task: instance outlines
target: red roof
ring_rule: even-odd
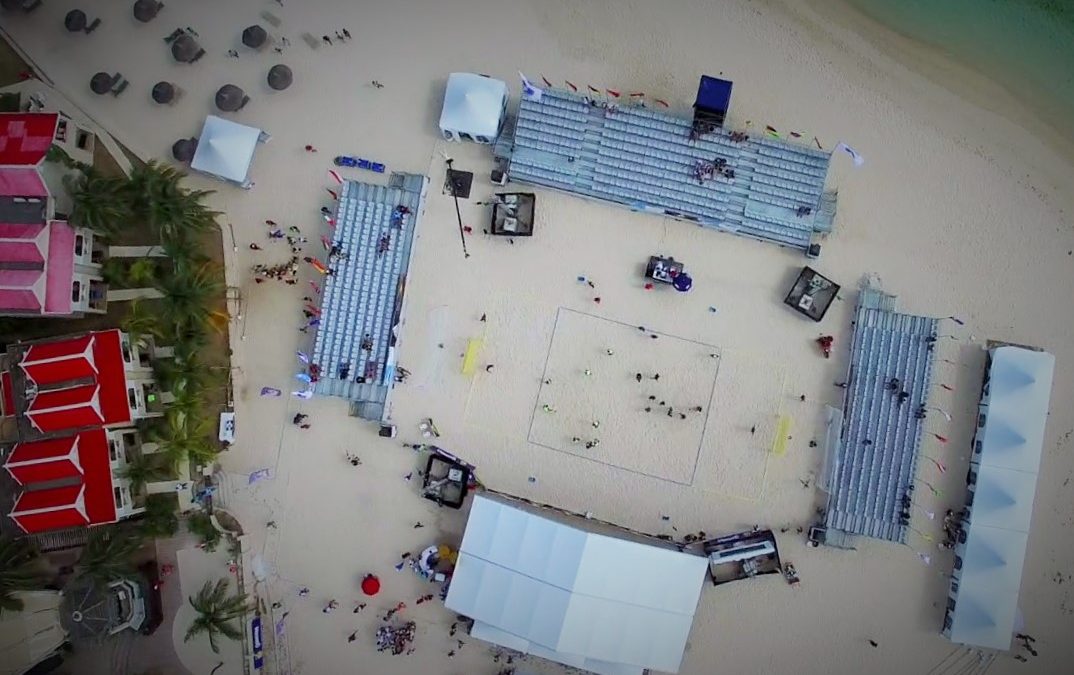
[[[11,197],[32,197],[45,198],[49,195],[47,188],[41,176],[36,168],[0,168],[0,196]]]
[[[70,339],[33,344],[26,352],[19,366],[41,390],[27,405],[27,416],[38,430],[45,433],[83,428],[89,426],[109,426],[128,423],[133,419],[128,400],[126,375],[119,330],[108,330]]]
[[[45,314],[68,314],[72,312],[73,295],[75,230],[64,221],[49,221],[48,253],[46,262],[45,305]]]
[[[80,525],[91,525],[117,521],[106,430],[94,429],[65,438],[20,444],[16,446],[6,464],[7,469],[18,480],[33,476],[35,480],[20,480],[28,489],[22,493],[16,502],[11,516],[25,532],[36,532]],[[36,483],[80,476],[79,482],[68,486],[33,490]]]
[[[72,288],[75,264],[74,246],[76,235],[75,230],[64,221],[51,221],[47,224],[29,225],[0,224],[0,311],[17,311],[21,313],[51,315],[66,315],[72,312]]]
[[[17,166],[35,166],[44,158],[54,139],[59,117],[57,113],[2,113],[0,117],[0,165]]]

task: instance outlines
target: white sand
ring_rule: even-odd
[[[484,647],[472,641],[447,662],[449,614],[439,604],[412,606],[427,587],[390,568],[401,552],[460,535],[463,520],[420,499],[401,477],[415,468],[415,456],[347,415],[342,400],[258,399],[260,386],[291,387],[295,350],[308,344],[297,330],[299,299],[309,287],[255,286],[244,269],[285,252],[252,253],[245,244],[263,239],[263,219],[299,224],[315,242],[331,154],[353,153],[443,181],[436,122],[445,77],[453,70],[473,70],[514,82],[515,73],[651,93],[686,113],[699,73],[724,74],[736,82],[731,119],[850,143],[868,159],[860,171],[837,157],[828,183],[841,191],[836,231],[825,243],[819,268],[847,289],[819,327],[779,304],[803,257],[771,246],[539,190],[537,236],[514,244],[470,236],[471,259],[461,258],[452,202],[433,188],[417,241],[400,360],[415,376],[395,394],[393,417],[405,441],[417,440],[416,423],[431,415],[443,434],[441,444],[476,464],[488,486],[652,532],[728,532],[750,524],[807,525],[820,496],[798,483],[819,469],[823,405],[838,401],[856,285],[866,273],[876,273],[906,311],[967,319],[961,342],[943,341],[939,377],[958,391],[934,400],[955,415],[948,448],[928,446],[951,470],[928,478],[949,493],[929,509],[958,503],[983,361],[977,346],[986,337],[1043,346],[1057,355],[1056,383],[1021,597],[1027,631],[1038,638],[1037,672],[1057,672],[1073,657],[1071,584],[1052,581],[1071,568],[1074,512],[1069,495],[1074,322],[1069,307],[1074,294],[1071,166],[1020,120],[984,112],[893,61],[831,17],[868,32],[841,9],[795,5],[794,15],[762,3],[522,2],[369,2],[174,2],[149,26],[135,26],[126,1],[103,9],[104,26],[90,37],[62,33],[63,3],[48,3],[30,19],[6,19],[6,27],[57,84],[120,140],[143,157],[163,157],[176,137],[197,134],[216,88],[229,81],[248,89],[253,102],[235,119],[264,127],[275,137],[256,157],[252,193],[212,184],[238,240],[229,279],[242,290],[246,310],[236,329],[238,444],[221,460],[229,478],[224,496],[274,569],[270,592],[290,609],[286,655],[296,673],[496,673]],[[929,568],[907,547],[868,541],[856,552],[806,549],[793,530],[779,542],[804,579],[793,589],[776,580],[705,589],[682,673],[925,673],[954,649],[939,633],[950,558],[932,547]],[[401,600],[419,625],[416,655],[394,658],[372,653],[373,612]],[[662,393],[679,405],[704,405],[704,420],[642,419],[633,371],[660,368]],[[637,267],[654,251],[676,255],[695,277],[694,292],[643,291]],[[237,36],[264,8],[279,15],[292,45],[281,58],[242,51]],[[193,67],[173,64],[160,37],[186,24],[197,28],[210,54]],[[490,154],[484,147],[453,146],[458,166],[475,171],[475,200],[487,197]],[[630,344],[637,324],[672,338],[718,347],[719,374],[705,350]],[[87,79],[98,69],[121,70],[133,85],[122,98],[92,96]],[[590,415],[603,415],[599,453],[587,458],[569,439]],[[497,367],[468,379],[458,372],[467,339],[486,334],[481,361]],[[349,613],[365,571],[380,573],[385,589],[362,616]],[[188,91],[175,108],[154,108],[148,89],[168,77]],[[297,83],[285,93],[267,92],[263,75],[279,59],[293,66]],[[782,458],[767,453],[779,413],[794,418],[793,438]],[[311,51],[299,38],[346,27],[355,42]],[[555,316],[572,311],[600,317],[594,328],[576,326],[559,339]],[[822,330],[838,337],[834,357],[822,359],[811,340]],[[247,488],[244,473],[272,466],[275,478]],[[312,414],[313,429],[301,432],[288,423],[297,408]],[[486,211],[464,203],[463,217],[479,233]],[[562,385],[554,423],[539,407]],[[1027,672],[1023,665],[1003,657],[990,673]],[[333,596],[345,605],[330,617],[318,611]],[[932,54],[906,53],[947,75]],[[343,463],[345,449],[363,456],[360,469]],[[915,526],[934,535],[936,527],[919,514]],[[363,641],[349,646],[344,638],[360,626]],[[596,281],[596,293],[575,280],[580,273]],[[302,584],[314,590],[303,602],[294,593]],[[541,386],[550,362],[553,386]],[[576,374],[592,362],[593,378]]]

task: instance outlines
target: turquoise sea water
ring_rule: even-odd
[[[847,0],[851,4],[870,17],[902,35],[945,51],[957,61],[1002,84],[1045,120],[1068,135],[1074,125],[1074,0]]]

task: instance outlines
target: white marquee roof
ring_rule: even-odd
[[[240,184],[245,183],[262,130],[210,115],[206,119],[195,154],[191,162],[192,169]]]
[[[959,578],[959,587],[949,635],[953,642],[1005,650],[1009,648],[1015,623],[1024,560],[1029,533],[1054,369],[1054,355],[1009,345],[992,350],[988,392],[982,400],[981,412],[986,415],[984,425],[976,434],[981,446],[970,465],[977,477]]]
[[[498,134],[504,101],[508,95],[508,87],[504,82],[472,73],[452,73],[449,77],[439,124],[440,129],[493,138]]]
[[[644,668],[678,672],[707,568],[706,558],[579,530],[479,494],[473,504],[446,604],[452,610],[475,619],[473,636],[570,665],[610,675],[639,674]]]

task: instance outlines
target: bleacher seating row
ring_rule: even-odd
[[[512,180],[543,185],[634,207],[643,204],[695,217],[700,222],[803,250],[810,246],[821,204],[826,203],[824,232],[830,228],[834,197],[824,195],[824,185],[831,153],[752,134],[748,140],[735,142],[723,131],[691,140],[691,121],[648,109],[631,106],[607,108],[569,91],[546,89],[539,101],[522,100],[515,127],[509,175]],[[719,175],[700,184],[694,174],[698,162],[721,159],[734,174],[733,180]],[[804,216],[797,215],[800,207],[811,209]]]

